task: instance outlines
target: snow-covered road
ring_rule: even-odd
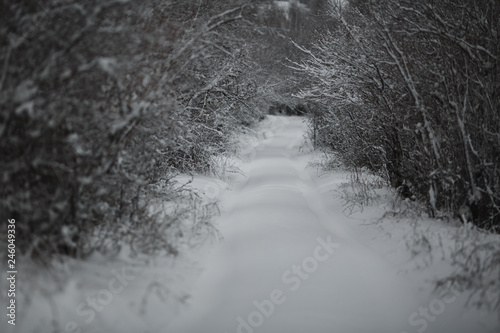
[[[247,177],[223,198],[224,213],[217,225],[225,240],[216,245],[203,263],[205,268],[196,285],[189,307],[167,330],[173,333],[253,333],[303,332],[376,333],[401,332],[408,324],[408,314],[418,308],[411,293],[394,268],[361,244],[343,227],[348,221],[339,205],[337,213],[325,207],[318,186],[306,170],[299,151],[304,142],[305,123],[299,118],[289,118],[268,133],[268,139],[258,145],[249,155],[249,161],[241,167]]]
[[[19,315],[15,326],[7,324],[7,316],[0,324],[0,332],[163,333],[499,333],[498,310],[478,309],[465,306],[472,291],[457,284],[434,291],[436,280],[449,276],[455,269],[452,254],[488,236],[486,241],[499,242],[498,238],[469,228],[412,213],[389,216],[403,203],[387,187],[371,185],[377,191],[372,202],[345,212],[345,198],[356,193],[348,173],[339,166],[321,174],[317,166],[323,155],[311,149],[304,135],[307,126],[301,118],[269,116],[255,127],[234,137],[241,160],[232,153],[214,158],[219,178],[202,175],[177,175],[178,189],[187,188],[182,205],[168,200],[151,206],[153,212],[168,212],[173,209],[187,209],[193,212],[175,231],[180,251],[177,257],[132,254],[128,245],[112,256],[96,253],[85,260],[70,260],[55,267],[72,273],[61,286],[57,272],[41,272],[38,266],[24,260],[18,302]],[[211,224],[195,216],[202,213],[200,199],[211,208],[218,199],[221,214],[214,222],[223,237],[222,241],[208,242],[214,234]],[[362,177],[374,177],[366,172]]]

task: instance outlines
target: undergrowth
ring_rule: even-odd
[[[468,297],[467,306],[498,312],[500,319],[500,239],[497,234],[479,228],[470,223],[464,223],[462,219],[443,212],[431,218],[427,213],[427,208],[425,204],[417,200],[402,196],[396,189],[391,189],[384,179],[366,171],[354,170],[349,170],[332,154],[324,154],[322,158],[315,162],[314,166],[322,172],[339,172],[347,174],[346,181],[340,185],[337,192],[344,201],[345,213],[363,212],[365,208],[377,205],[383,207],[383,211],[377,221],[377,225],[387,220],[395,220],[401,223],[410,223],[411,231],[403,235],[403,242],[411,257],[417,264],[417,269],[425,269],[435,264],[444,265],[450,265],[452,272],[446,276],[435,281],[435,291],[447,285],[459,285],[461,290],[467,292]],[[427,223],[423,225],[423,219],[431,219],[431,223],[445,223],[450,226],[441,232],[435,232]]]

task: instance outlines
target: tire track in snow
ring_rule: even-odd
[[[219,225],[224,241],[216,245],[204,264],[205,270],[194,289],[190,307],[167,331],[174,333],[234,333],[302,333],[306,332],[319,333],[335,332],[344,333],[379,333],[399,332],[409,312],[416,307],[394,272],[381,260],[354,241],[342,228],[340,220],[346,218],[340,213],[332,217],[323,206],[318,189],[305,171],[300,169],[294,158],[298,153],[306,126],[300,118],[290,118],[283,127],[278,129],[256,148],[249,161],[241,167],[249,178],[225,198],[226,212],[220,218]],[[341,245],[323,261],[318,259],[325,256],[318,244],[331,241]]]

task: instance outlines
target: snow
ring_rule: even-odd
[[[115,68],[117,67],[117,63],[116,59],[107,57],[101,57],[97,59],[97,62],[100,68],[107,73],[111,75],[115,75]]]
[[[247,177],[238,181],[232,191],[226,192],[222,199],[224,213],[219,220],[218,228],[225,239],[214,247],[203,263],[204,271],[197,282],[188,305],[181,314],[164,332],[188,333],[203,332],[346,332],[444,332],[450,330],[457,332],[487,332],[486,318],[479,313],[464,310],[465,297],[460,290],[449,288],[437,296],[432,293],[433,286],[428,279],[440,270],[436,265],[426,270],[417,270],[418,261],[412,261],[404,242],[404,236],[415,232],[411,223],[399,225],[389,220],[386,225],[373,224],[366,227],[365,223],[383,214],[387,206],[374,207],[347,215],[341,197],[332,195],[349,177],[343,170],[318,177],[306,167],[315,153],[307,153],[308,147],[303,136],[306,126],[300,118],[270,118],[281,125],[265,131],[268,138],[247,152],[248,160],[240,166]],[[331,239],[335,244],[330,255],[317,257],[319,243]],[[385,230],[390,224],[396,231],[391,239],[392,230]],[[491,333],[495,329],[490,319]],[[442,314],[441,305],[447,306]]]
[[[289,10],[289,9],[291,5],[290,1],[274,1],[274,2],[276,5],[284,10]]]
[[[322,155],[313,151],[305,137],[306,125],[303,118],[268,116],[257,128],[235,138],[237,148],[232,155],[217,157],[219,178],[199,175],[175,177],[179,187],[190,189],[206,204],[216,204],[222,214],[214,222],[222,239],[207,237],[206,233],[191,235],[203,240],[196,248],[180,241],[181,253],[177,258],[133,256],[126,247],[112,259],[96,254],[82,262],[66,262],[58,270],[73,273],[69,283],[57,286],[58,275],[37,271],[25,260],[20,270],[24,276],[36,276],[37,279],[22,278],[19,287],[25,290],[39,290],[20,297],[18,324],[15,328],[0,321],[1,332],[49,332],[55,325],[60,332],[92,332],[225,333],[330,332],[351,333],[476,332],[481,333],[498,332],[498,322],[491,312],[471,310],[465,307],[469,293],[453,286],[434,292],[434,279],[444,277],[452,271],[450,255],[459,233],[463,231],[460,223],[453,225],[425,217],[399,214],[398,218],[389,218],[395,210],[410,210],[411,202],[396,202],[393,194],[385,188],[375,189],[368,204],[347,209],[344,201],[350,190],[346,185],[351,175],[341,168],[328,172],[320,172],[318,165]],[[97,296],[106,301],[104,306],[92,310],[88,302]],[[490,234],[488,240],[499,240]],[[188,222],[182,232],[188,232]]]
[[[300,148],[304,148],[304,136],[305,125],[300,118],[291,118],[284,127],[275,133],[271,139],[257,146],[252,160],[241,167],[248,178],[236,186],[231,195],[225,198],[224,215],[220,218],[218,227],[225,240],[216,246],[204,265],[206,269],[198,282],[190,308],[181,318],[170,327],[170,332],[237,332],[242,331],[275,332],[279,331],[294,332],[324,332],[328,331],[351,332],[387,332],[388,328],[396,329],[402,325],[406,314],[416,306],[395,271],[353,239],[343,227],[341,222],[346,220],[341,210],[332,215],[328,214],[321,201],[318,188],[304,167],[305,160],[298,156]],[[338,246],[325,261],[320,261],[315,256],[318,240],[328,242],[329,238]],[[274,292],[282,295],[282,304],[274,304],[274,312],[268,317],[258,311],[257,304],[268,304]]]
[[[14,93],[14,97],[13,99],[15,103],[22,103],[28,101],[37,93],[38,89],[38,88],[33,81],[29,79],[22,82],[17,86],[15,91]]]
[[[292,0],[293,1],[274,1],[274,3],[279,9],[283,11],[285,16],[286,20],[290,20],[290,11],[292,7],[292,4],[296,6],[301,10],[304,11],[308,11],[308,7],[300,2]]]

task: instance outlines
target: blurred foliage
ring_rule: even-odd
[[[2,3],[0,70],[0,134],[1,224],[15,217],[19,234],[17,242],[18,250],[39,259],[58,253],[82,257],[97,249],[104,251],[106,242],[92,241],[96,246],[89,246],[91,237],[97,237],[93,230],[102,230],[100,238],[111,237],[117,242],[124,233],[116,231],[127,226],[133,230],[141,223],[150,226],[148,208],[151,201],[159,196],[166,200],[180,196],[168,181],[178,172],[207,172],[210,167],[210,156],[224,150],[229,137],[238,127],[250,125],[262,116],[256,105],[258,75],[249,75],[257,65],[240,47],[241,32],[253,23],[243,20],[244,7],[229,1],[220,1],[216,4],[197,1],[61,1],[44,2],[22,1]],[[160,191],[152,185],[165,181]]]

